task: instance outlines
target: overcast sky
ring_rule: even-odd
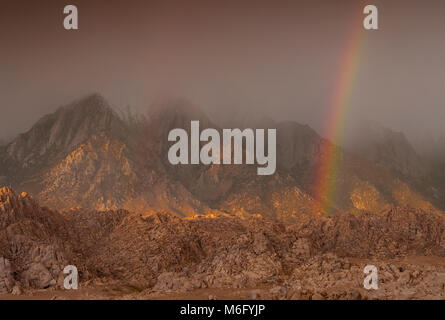
[[[215,114],[244,108],[255,114],[262,112],[276,119],[292,119],[320,130],[329,108],[333,90],[339,78],[342,58],[351,33],[362,26],[357,20],[366,4],[376,4],[379,10],[380,30],[365,32],[365,40],[348,115],[349,123],[361,117],[371,118],[397,130],[411,131],[429,129],[436,132],[444,132],[445,106],[445,0],[382,0],[232,1],[222,0],[202,1],[94,0],[40,1],[2,0],[0,11],[0,137],[8,137],[27,130],[38,118],[60,106],[91,92],[100,92],[115,106],[130,105],[143,112],[155,98],[171,96],[185,98]],[[79,31],[63,30],[63,6],[74,3],[79,8]]]

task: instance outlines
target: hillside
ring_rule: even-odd
[[[176,128],[189,129],[191,120],[199,120],[201,128],[214,128],[221,131],[199,108],[185,101],[178,100],[164,101],[153,107],[148,115],[135,123],[123,120],[100,95],[94,94],[60,108],[52,114],[44,116],[31,129],[0,149],[0,183],[28,192],[45,205],[60,210],[83,207],[97,210],[122,209],[143,213],[149,211],[166,210],[181,216],[221,213],[244,217],[256,214],[285,221],[294,221],[299,215],[316,216],[345,211],[354,212],[376,211],[391,206],[409,206],[428,210],[434,207],[410,183],[395,172],[392,164],[398,164],[396,160],[379,163],[365,153],[358,155],[335,146],[338,156],[341,160],[335,173],[329,172],[325,178],[332,181],[337,191],[330,200],[328,208],[321,206],[326,199],[320,199],[314,177],[318,169],[326,165],[331,142],[322,138],[308,126],[289,121],[278,123],[266,121],[277,129],[277,172],[271,176],[258,176],[254,167],[247,165],[203,165],[173,166],[168,162],[167,155],[170,144],[167,137],[170,130]],[[389,140],[393,144],[398,145],[397,140]],[[416,167],[413,159],[409,167]],[[395,159],[404,159],[403,155]]]
[[[92,290],[96,293],[92,298],[111,298],[105,291],[98,295],[98,288],[122,288],[119,295],[113,294],[113,298],[154,298],[174,294],[198,295],[202,292],[232,292],[232,296],[237,292],[264,299],[373,299],[444,297],[444,264],[435,264],[426,268],[419,265],[428,259],[443,259],[445,255],[445,218],[435,213],[406,208],[394,208],[375,213],[357,215],[343,214],[330,217],[310,218],[300,217],[296,223],[287,224],[254,216],[244,219],[226,215],[205,215],[183,218],[167,212],[136,214],[124,210],[106,211],[73,210],[61,213],[41,207],[27,194],[17,195],[12,189],[2,188],[0,194],[0,294],[33,292],[40,294],[62,288],[64,275],[61,271],[65,265],[74,264],[79,270],[81,292]],[[371,262],[379,267],[379,285],[382,290],[369,292],[360,288],[363,280],[363,266]],[[130,293],[127,288],[135,288],[136,292]],[[64,295],[68,292],[52,291]]]

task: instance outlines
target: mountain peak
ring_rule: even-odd
[[[119,117],[100,94],[95,93],[61,107],[54,112],[43,117],[27,132],[22,134],[6,147],[6,153],[11,165],[21,170],[25,168],[30,168],[40,163],[47,164],[57,155],[62,156],[72,151],[73,147],[82,143],[89,139],[96,134],[103,132],[116,133],[123,132],[124,125]]]
[[[97,92],[95,92],[88,95],[87,95],[83,98],[80,100],[96,102],[99,103],[103,103],[107,104],[107,102],[103,95]]]
[[[159,101],[158,101],[151,106],[149,114],[150,119],[160,120],[173,119],[182,121],[199,120],[207,122],[209,121],[207,116],[199,107],[188,101],[184,99],[164,99]]]
[[[103,113],[101,114],[108,113],[114,113],[108,102],[101,94],[97,93],[93,93],[71,103],[67,105],[60,107],[55,113],[69,112],[73,112],[83,114],[94,113],[92,114]]]
[[[0,187],[0,213],[8,212],[11,210],[19,211],[23,211],[25,207],[29,206],[33,207],[35,204],[34,200],[25,192],[20,193],[22,194],[17,194],[12,188],[8,186]],[[33,214],[32,210],[30,210],[30,214]]]

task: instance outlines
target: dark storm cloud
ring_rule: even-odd
[[[25,130],[43,114],[90,92],[99,91],[116,106],[132,105],[142,111],[159,96],[185,97],[215,115],[245,108],[249,112],[263,112],[277,119],[291,119],[310,124],[320,131],[329,107],[347,41],[352,29],[362,27],[353,23],[368,1],[349,0],[273,1],[101,1],[36,1],[4,0],[0,13],[0,109],[0,137],[9,136]],[[444,90],[445,67],[443,61],[445,54],[445,5],[443,1],[381,0],[371,2],[378,6],[380,14],[380,31],[365,33],[365,43],[348,113],[350,122],[362,117],[370,117],[396,129],[410,131],[425,129],[444,131],[442,121],[445,117]],[[62,27],[63,7],[67,2],[79,7],[79,31],[65,31]]]

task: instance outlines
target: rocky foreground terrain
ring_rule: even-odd
[[[377,213],[341,214],[330,217],[317,217],[305,216],[291,224],[256,216],[245,218],[221,214],[182,218],[167,212],[136,214],[124,210],[110,211],[93,211],[75,210],[59,212],[42,207],[26,193],[18,194],[9,188],[0,188],[0,294],[2,298],[83,299],[194,299],[370,299],[442,299],[445,295],[445,218],[439,214],[418,209],[392,208]],[[77,265],[80,277],[80,290],[63,290],[63,268],[67,265]],[[371,263],[379,269],[379,290],[368,290],[363,289],[363,268]]]

